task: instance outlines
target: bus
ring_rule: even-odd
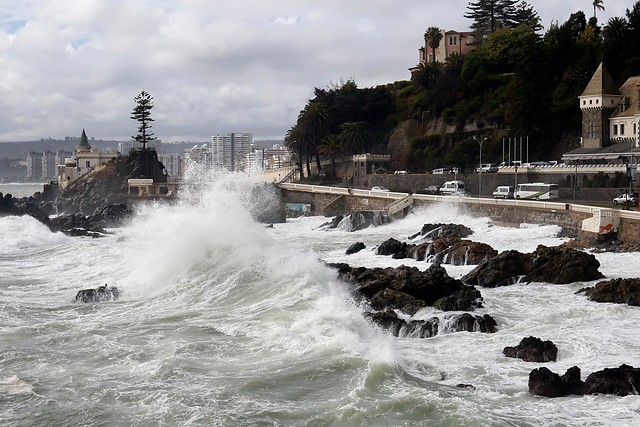
[[[534,183],[526,183],[524,184],[518,184],[515,194],[515,199],[530,199],[539,200],[558,199],[558,184]]]

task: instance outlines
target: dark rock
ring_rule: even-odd
[[[405,249],[407,248],[407,244],[392,238],[390,238],[378,246],[377,251],[377,255],[390,255],[403,254],[404,258]]]
[[[522,339],[518,346],[514,347],[504,347],[503,354],[507,357],[519,358],[528,362],[539,362],[539,363],[552,361],[556,361],[558,349],[552,341],[543,341],[536,337],[531,336]]]
[[[463,288],[445,297],[438,299],[433,303],[433,307],[439,310],[446,311],[462,311],[467,310],[471,307],[475,307],[479,308],[482,307],[482,298],[480,292],[475,288],[471,286],[464,286]]]
[[[365,317],[366,317],[379,326],[390,331],[394,336],[398,336],[401,329],[407,323],[403,320],[398,318],[397,314],[391,310],[386,310],[381,312],[369,313],[365,313]]]
[[[391,222],[392,219],[386,211],[355,211],[346,216],[339,222],[346,230],[351,232],[361,230],[373,226],[380,226]]]
[[[345,254],[348,255],[359,252],[360,251],[366,248],[365,244],[361,242],[358,242],[353,244],[346,250]]]
[[[435,255],[440,255],[443,264],[462,265],[476,265],[488,260],[496,256],[498,252],[490,246],[484,243],[474,242],[470,240],[463,240],[456,236],[451,237],[444,237],[436,239],[426,252],[426,256]]]
[[[530,261],[531,254],[523,254],[515,250],[510,250],[503,252],[479,265],[466,275],[462,277],[462,281],[470,285],[486,287],[496,287],[510,285],[516,283],[519,279],[527,270],[527,266]]]
[[[450,332],[458,332],[462,331],[471,332],[479,332],[494,333],[496,330],[497,323],[490,315],[486,314],[482,316],[473,315],[469,313],[462,313],[447,318],[444,327],[445,331]]]
[[[586,389],[586,394],[608,394],[621,396],[634,395],[639,394],[640,386],[640,369],[624,364],[617,368],[607,368],[603,370],[595,372],[589,375],[585,381]]]
[[[460,331],[491,333],[495,332],[495,322],[489,315],[479,316],[475,316],[468,313],[456,314],[447,316],[442,320],[437,317],[433,317],[425,320],[413,320],[409,322],[399,319],[396,313],[392,309],[374,313],[367,313],[364,315],[373,322],[381,327],[390,331],[393,335],[408,338],[428,338],[438,335],[440,331],[447,333],[462,332]]]
[[[407,323],[400,331],[399,336],[413,338],[427,338],[435,336],[438,334],[440,321],[438,317],[434,317],[424,320],[414,320]]]
[[[562,284],[571,283],[579,281],[590,281],[604,277],[598,270],[600,265],[594,255],[567,247],[547,247],[540,245],[532,254],[523,254],[514,250],[504,252],[484,262],[462,278],[463,282],[475,286],[492,287],[509,285],[515,283],[521,278],[526,283],[531,281]]]
[[[107,301],[116,301],[119,297],[119,291],[117,287],[110,287],[106,285],[106,284],[95,289],[85,289],[78,292],[75,297],[75,302],[89,303],[93,303]]]
[[[407,314],[412,315],[422,308],[426,306],[425,302],[417,299],[409,294],[392,289],[387,288],[377,293],[370,298],[370,303],[371,307],[377,310],[388,309],[397,309]]]
[[[538,368],[531,371],[528,382],[528,387],[531,394],[548,397],[560,397],[572,394],[580,395],[584,394],[585,388],[584,382],[580,380],[580,369],[575,366],[568,369],[565,374],[561,376],[545,367]]]
[[[370,269],[362,267],[353,268],[345,264],[329,264],[337,269],[341,278],[357,285],[356,293],[369,300],[373,300],[374,295],[376,307],[380,309],[385,307],[403,309],[398,306],[398,301],[402,302],[401,306],[410,311],[415,310],[415,303],[405,296],[421,301],[420,306],[432,306],[440,299],[451,297],[443,300],[438,303],[439,308],[460,311],[472,310],[480,305],[481,295],[472,288],[465,285],[459,280],[451,278],[440,264],[432,264],[425,272],[413,267],[402,266],[395,268],[376,268]],[[395,292],[382,292],[388,289]]]
[[[532,394],[549,397],[558,397],[573,394],[579,395],[588,394],[607,394],[620,396],[635,395],[639,394],[640,386],[640,369],[624,364],[617,368],[607,368],[590,374],[584,382],[580,378],[580,368],[573,366],[561,377],[557,374],[544,367],[533,370],[529,376],[529,390]]]
[[[584,289],[585,294],[593,301],[599,302],[622,303],[634,306],[640,306],[640,278],[634,278],[626,279],[622,278],[618,278],[607,281],[598,282],[594,287]]]
[[[547,247],[539,245],[534,253],[524,280],[528,282],[532,281],[562,284],[566,284],[581,281],[590,281],[600,279],[605,276],[599,272],[600,263],[597,260],[594,255],[578,250],[571,248],[559,246],[553,247]]]
[[[434,240],[438,238],[455,236],[460,238],[464,238],[469,236],[473,233],[472,230],[465,226],[458,224],[440,224],[424,224],[420,232],[412,236],[412,238],[416,237],[419,235]]]

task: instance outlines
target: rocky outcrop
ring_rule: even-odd
[[[420,232],[410,237],[411,239],[421,236],[426,239],[434,240],[440,238],[455,236],[461,238],[465,238],[473,234],[472,230],[464,225],[448,223],[446,224],[438,223],[436,224],[430,223],[428,224],[424,224]]]
[[[598,283],[593,287],[581,290],[588,296],[590,300],[598,302],[604,302],[626,304],[634,306],[640,306],[640,278],[617,278],[607,281],[603,281]]]
[[[337,228],[338,226],[343,229],[350,232],[361,230],[373,226],[381,226],[389,223],[393,220],[386,211],[356,211],[343,216],[341,215],[335,217],[330,226],[330,228]]]
[[[543,341],[539,338],[531,336],[522,339],[518,346],[512,347],[505,347],[503,350],[503,354],[507,357],[518,358],[528,362],[535,362],[542,363],[552,361],[556,361],[558,349],[552,341]]]
[[[481,296],[479,291],[472,287],[464,285],[461,281],[449,277],[444,268],[438,264],[432,264],[425,272],[413,267],[402,266],[394,268],[377,268],[351,267],[346,264],[331,264],[337,269],[341,278],[356,285],[355,294],[370,301],[371,306],[376,310],[395,309],[411,315],[416,313],[422,307],[430,306],[459,311],[468,311],[481,306]]]
[[[94,289],[85,289],[78,292],[75,297],[75,302],[88,303],[94,303],[106,301],[116,301],[119,297],[119,291],[117,287],[110,287],[106,284]]]
[[[345,254],[348,255],[356,253],[366,248],[365,244],[361,242],[358,242],[353,244],[346,250]]]
[[[458,265],[475,265],[488,260],[497,255],[497,251],[490,246],[484,243],[474,242],[470,240],[464,240],[459,237],[454,235],[438,237],[435,241],[416,244],[409,244],[390,238],[378,246],[377,251],[377,255],[390,255],[395,259],[411,258],[420,261],[426,260],[434,263]]]
[[[491,287],[510,285],[520,280],[524,282],[542,282],[564,284],[580,281],[593,281],[604,277],[598,270],[600,265],[596,258],[591,254],[563,246],[553,247],[547,247],[540,245],[532,254],[523,254],[514,250],[506,251],[484,262],[460,279],[469,285]]]
[[[565,374],[561,376],[545,367],[534,369],[529,376],[528,386],[531,394],[548,397],[560,397],[569,395],[600,394],[607,394],[620,396],[635,395],[639,394],[640,386],[640,369],[624,364],[617,368],[607,368],[590,374],[583,383],[580,377],[580,369],[575,366],[568,369]]]
[[[379,326],[390,331],[394,336],[414,338],[427,338],[442,334],[466,331],[467,332],[475,332],[492,333],[496,331],[496,322],[491,316],[486,314],[482,316],[467,313],[446,315],[441,319],[437,317],[432,317],[425,320],[413,320],[409,322],[399,318],[395,312],[391,310],[387,310],[379,312],[371,313],[366,313],[366,317]]]
[[[545,367],[542,367],[532,370],[529,375],[528,384],[529,392],[535,395],[547,397],[560,397],[572,394],[577,395],[582,395],[585,391],[585,386],[580,377],[580,369],[575,366],[568,369],[565,374],[561,376]]]

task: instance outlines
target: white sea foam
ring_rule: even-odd
[[[87,424],[246,425],[267,424],[370,425],[530,425],[607,424],[632,425],[640,421],[636,398],[599,397],[540,399],[527,394],[528,373],[538,365],[504,357],[501,350],[532,334],[557,343],[560,359],[548,367],[559,374],[574,364],[583,368],[583,378],[591,372],[625,363],[640,367],[640,316],[634,306],[592,303],[575,291],[591,282],[567,285],[521,284],[495,289],[480,289],[485,305],[473,314],[491,314],[498,323],[498,333],[450,333],[426,339],[394,337],[368,322],[362,313],[367,309],[351,298],[352,288],[323,262],[346,262],[354,266],[383,267],[405,264],[427,269],[429,263],[375,255],[374,247],[391,237],[405,242],[426,223],[459,223],[475,231],[470,239],[487,243],[499,250],[514,249],[529,253],[539,244],[554,245],[563,242],[555,226],[508,228],[495,225],[487,218],[473,218],[455,204],[441,204],[414,212],[387,225],[354,232],[319,227],[330,218],[296,218],[269,228],[254,222],[247,206],[249,180],[240,175],[210,177],[176,204],[151,204],[141,208],[132,223],[101,239],[72,238],[53,233],[30,218],[0,218],[2,238],[13,246],[0,248],[0,354],[12,388],[21,381],[38,384],[32,402],[0,397],[8,411],[0,412],[0,424],[15,425],[28,413],[32,424]],[[596,254],[607,277],[635,277],[640,254]],[[123,291],[119,301],[96,304],[73,304],[73,296],[78,289],[106,283]],[[460,277],[474,266],[444,266],[452,277]],[[346,257],[345,249],[358,240],[366,244],[367,249]],[[444,315],[427,308],[406,320]],[[458,389],[456,384],[470,384],[474,388]]]

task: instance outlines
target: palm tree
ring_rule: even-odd
[[[296,153],[296,160],[300,174],[300,179],[304,178],[304,171],[302,165],[304,154],[304,146],[300,132],[298,126],[294,125],[291,129],[288,130],[284,140],[285,145],[291,152]]]
[[[427,47],[431,48],[433,61],[436,62],[436,57],[435,50],[438,48],[443,37],[441,30],[437,27],[429,27],[426,31],[424,35],[425,43]]]
[[[336,169],[336,157],[344,157],[344,154],[338,136],[334,134],[331,134],[324,138],[322,145],[318,146],[318,151],[322,154],[327,156],[331,159],[334,178],[337,176]]]
[[[610,49],[617,47],[623,44],[626,38],[628,27],[626,19],[619,17],[612,17],[604,27],[602,32],[603,38],[603,42],[606,47]]]
[[[341,125],[342,130],[338,137],[343,146],[349,149],[350,153],[356,154],[366,148],[368,139],[368,131],[369,123],[362,121],[356,122],[348,122]]]
[[[299,115],[297,124],[299,128],[307,147],[307,155],[315,154],[318,173],[321,168],[320,157],[317,149],[321,142],[328,132],[329,126],[329,120],[327,112],[324,106],[316,100],[310,100]],[[307,161],[308,172],[310,172],[308,163]]]
[[[593,0],[594,16],[595,17],[597,17],[596,13],[596,9],[603,11],[605,11],[605,7],[603,5],[603,0]]]

